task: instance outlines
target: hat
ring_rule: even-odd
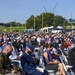
[[[34,46],[33,46],[30,44],[27,45],[27,47],[31,49],[32,52],[34,50]]]

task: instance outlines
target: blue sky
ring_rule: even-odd
[[[53,12],[53,13],[57,15],[60,15],[66,18],[67,19],[73,17],[71,18],[75,19],[75,0],[0,0],[0,22],[2,22],[6,23],[12,21],[20,22],[21,23],[25,23],[25,22],[30,16],[35,14],[35,16],[36,16],[42,13],[43,12],[41,11],[46,12],[45,10],[46,9],[48,13],[49,12]],[[54,13],[53,11],[54,7],[55,7]],[[45,9],[43,8],[45,7]]]

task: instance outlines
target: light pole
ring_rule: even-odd
[[[73,22],[72,15],[71,13],[71,20],[72,18],[71,25],[71,29],[73,29],[73,24],[72,26]]]
[[[34,33],[35,31],[35,11],[34,13]]]
[[[42,12],[42,29],[43,27],[43,10]]]
[[[25,24],[25,31],[26,29],[26,22]]]

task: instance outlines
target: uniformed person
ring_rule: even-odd
[[[12,48],[10,45],[7,45],[0,54],[0,74],[15,73],[16,71],[16,69],[15,71],[11,65],[9,57],[10,56],[13,49]]]
[[[48,75],[47,71],[44,71],[43,73],[38,70],[37,67],[37,66],[34,61],[32,57],[31,56],[32,51],[33,53],[34,47],[32,45],[28,44],[26,47],[25,51],[21,57],[21,63],[23,70],[24,71],[26,75]]]

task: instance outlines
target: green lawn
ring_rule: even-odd
[[[0,31],[4,31],[9,32],[11,31],[10,27],[4,27],[0,26]],[[12,27],[12,30],[19,30],[17,31],[21,32],[26,28],[22,27]]]

